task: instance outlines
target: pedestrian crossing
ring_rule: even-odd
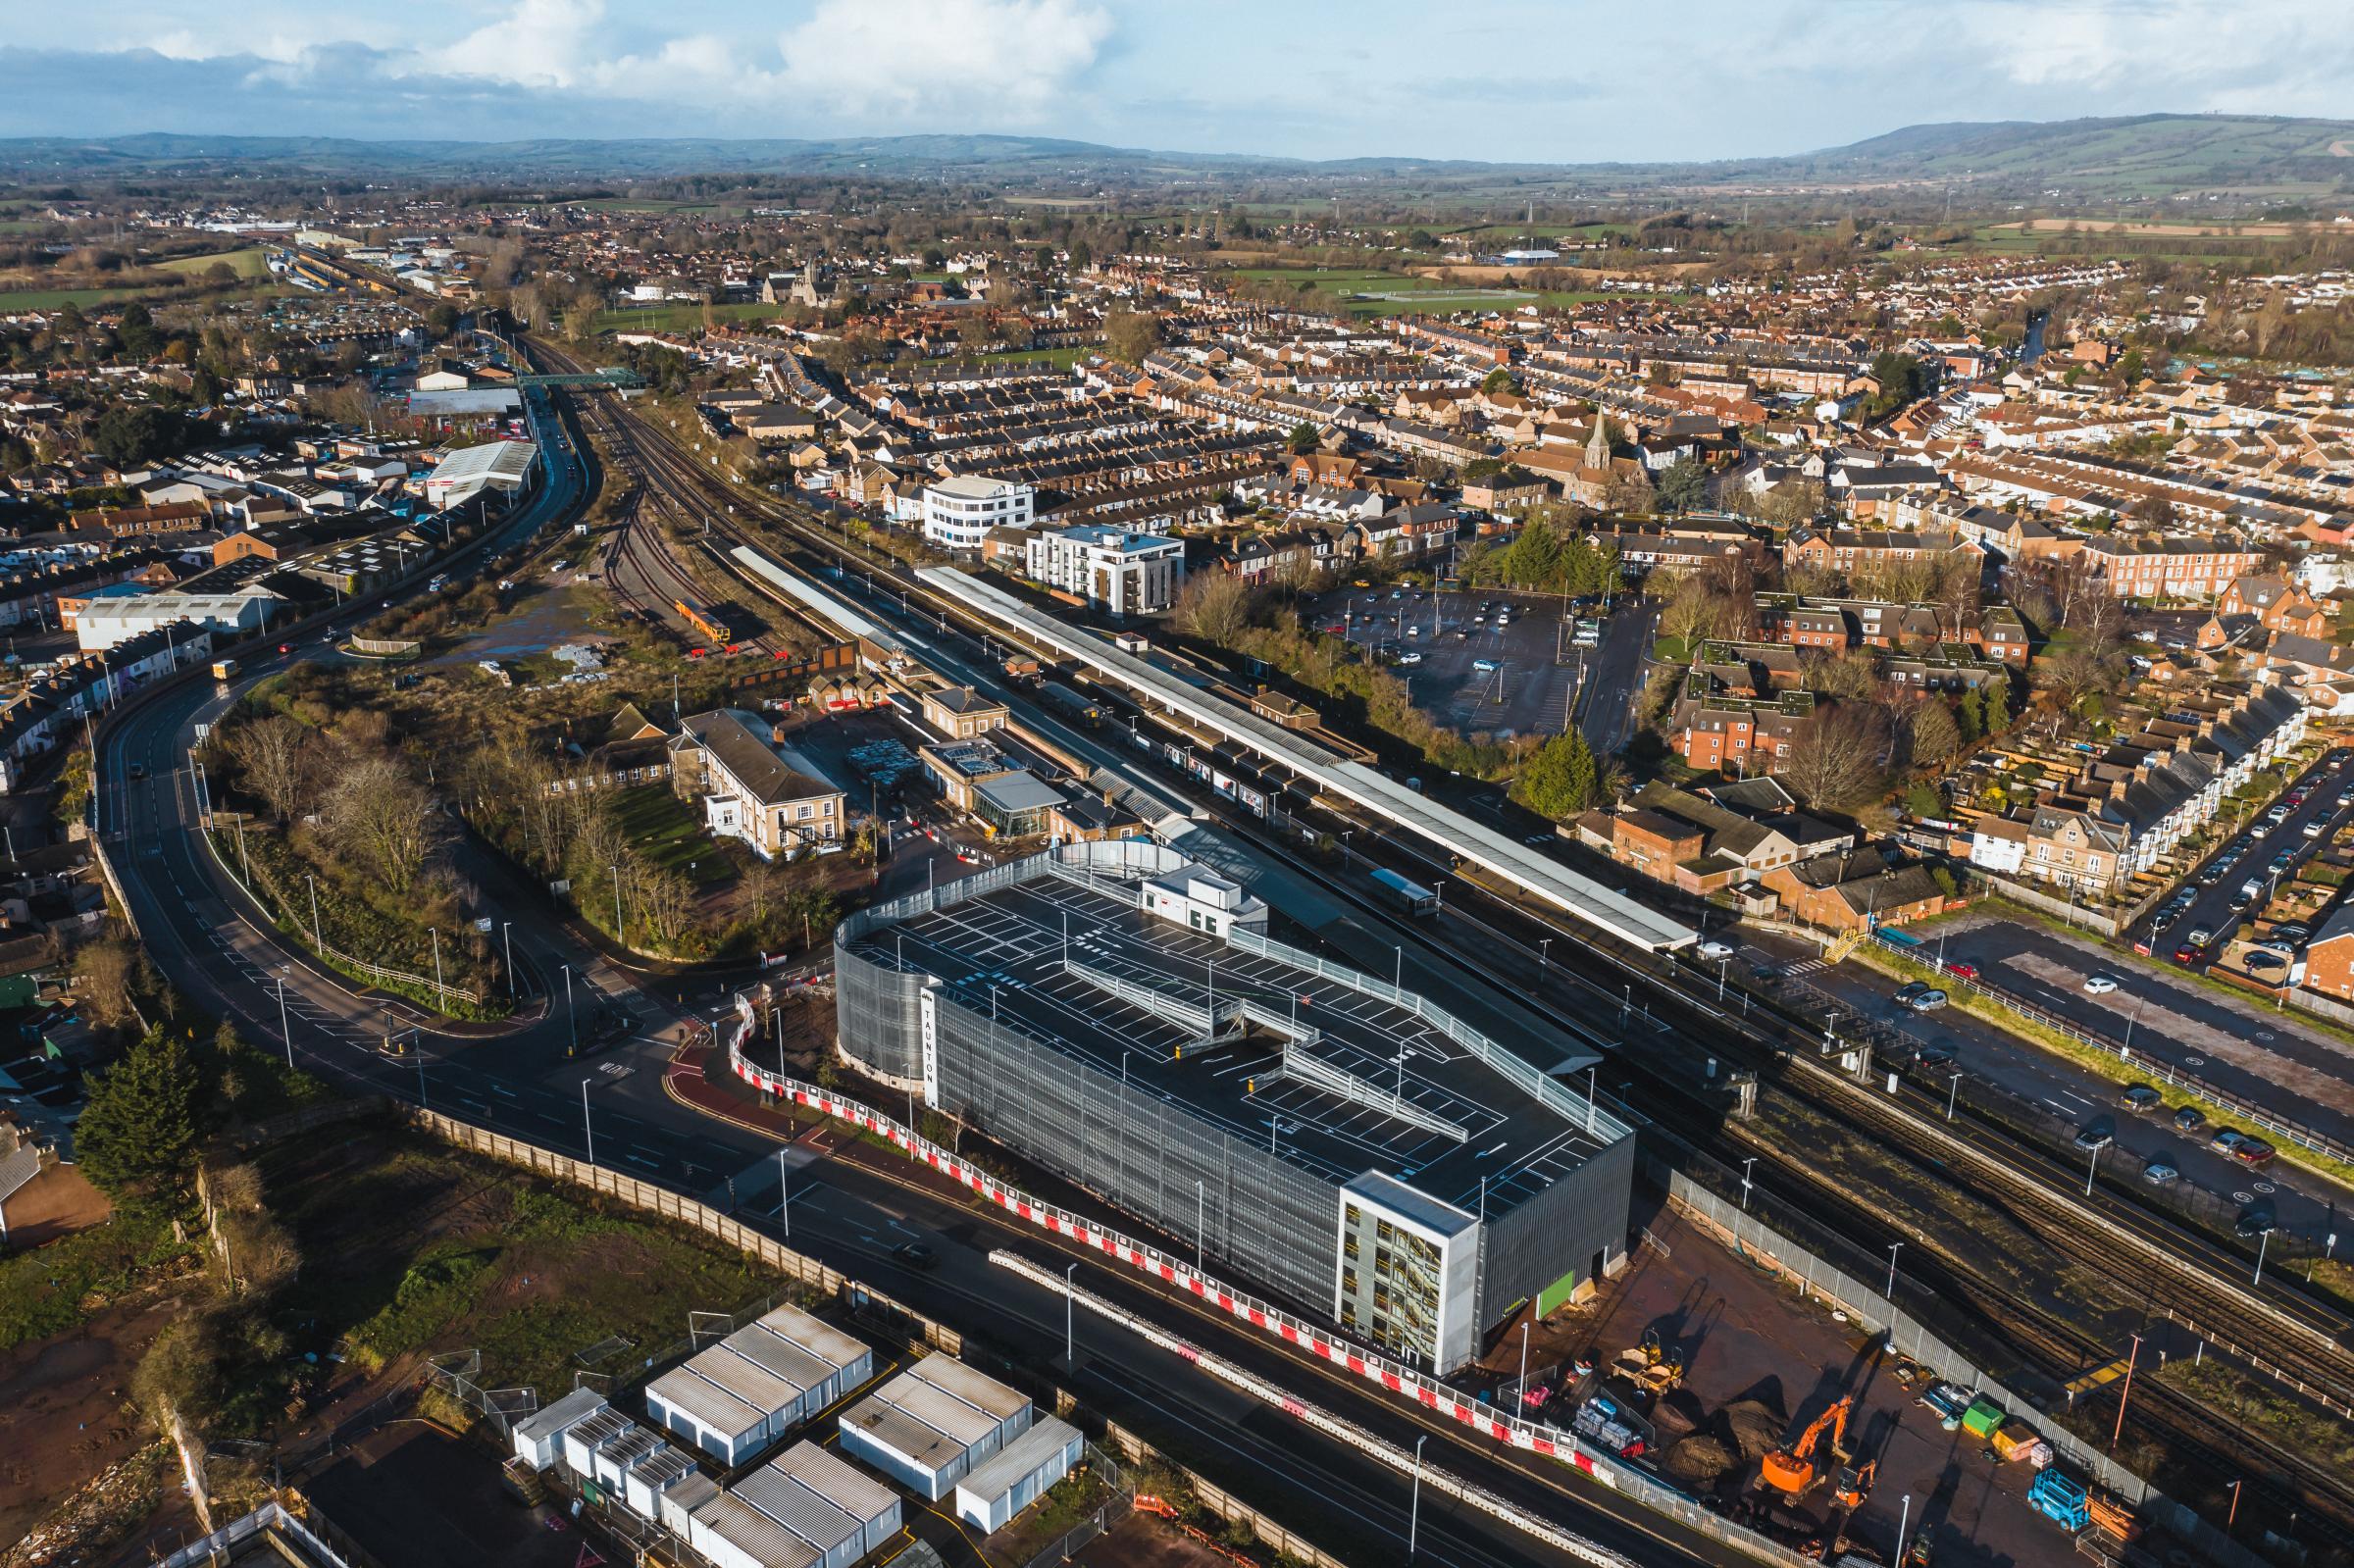
[[[1787,976],[1798,977],[1823,970],[1830,966],[1821,956],[1797,961],[1787,966],[1784,972]]]

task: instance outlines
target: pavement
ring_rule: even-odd
[[[541,977],[536,1004],[498,1029],[442,1026],[409,1003],[354,990],[279,934],[212,861],[199,836],[185,748],[230,699],[208,682],[190,682],[155,693],[113,725],[101,745],[98,830],[125,884],[128,906],[156,965],[194,1004],[342,1087],[412,1101],[729,1206],[819,1258],[1032,1361],[1062,1330],[1063,1302],[988,1263],[996,1245],[1054,1257],[1051,1239],[979,1216],[959,1192],[922,1193],[839,1156],[847,1145],[807,1145],[810,1186],[795,1179],[790,1214],[759,1211],[759,1192],[774,1191],[778,1129],[713,1116],[671,1093],[673,1057],[725,1007],[728,977],[653,974],[619,963],[521,889],[499,911],[511,923],[518,971]],[[1176,1447],[1215,1482],[1282,1516],[1330,1512],[1379,1556],[1403,1551],[1406,1504],[1394,1472],[1214,1382],[1109,1322],[1081,1322],[1077,1391],[1093,1407]],[[1735,1561],[1735,1553],[1546,1461],[1520,1461],[1458,1427],[1387,1397],[1082,1253],[1092,1288],[1289,1387],[1315,1390],[1319,1402],[1407,1446],[1427,1436],[1432,1459],[1643,1563]],[[1494,1568],[1573,1560],[1483,1515],[1424,1497],[1419,1550],[1434,1561]],[[556,471],[513,529],[571,503],[585,479],[571,450],[541,432]],[[626,1037],[587,1057],[570,1054],[574,1026],[597,1007],[631,1020]],[[930,1239],[938,1264],[924,1271],[896,1258],[895,1247],[910,1233]],[[1083,755],[1113,755],[1102,742],[1049,721],[1040,726]],[[414,1032],[415,1050],[397,1061],[379,1050],[386,1026]],[[314,631],[291,657],[333,656]],[[283,667],[275,655],[256,661],[256,678]]]

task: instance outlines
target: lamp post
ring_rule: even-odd
[[[2260,1238],[2259,1257],[2257,1261],[2252,1279],[2252,1286],[2260,1287],[2267,1248],[2269,1247],[2269,1229]]]
[[[593,1168],[596,1164],[593,1147],[593,1136],[588,1095],[590,1080],[584,1078],[581,1082],[581,1089],[584,1124],[584,1131],[588,1162]]]
[[[1541,973],[1548,974],[1550,966],[1549,949],[1553,937],[1549,936],[1540,939],[1541,965]]]
[[[516,993],[515,973],[512,954],[511,921],[502,921],[502,935],[508,983],[511,995]]]
[[[2110,1446],[2113,1453],[2122,1436],[2122,1425],[2129,1399],[2131,1383],[2142,1338],[2138,1333],[2131,1335],[2132,1345],[2124,1375],[2120,1403]]]
[[[1745,1214],[1750,1197],[1753,1184],[1751,1174],[1756,1162],[1756,1157],[1750,1157],[1743,1160],[1742,1190],[1741,1210]]]
[[[568,962],[560,966],[564,975],[568,1031],[568,1056],[577,1056],[578,1045],[577,1029],[577,1018],[574,1008],[572,986],[572,969]]]
[[[1065,1283],[1066,1287],[1066,1366],[1075,1368],[1075,1272],[1078,1265],[1076,1261],[1066,1267]]]
[[[625,949],[627,946],[624,925],[621,886],[619,877],[619,866],[616,862],[611,868],[614,881],[614,891],[616,915],[616,939]]]
[[[1198,1178],[1197,1183],[1197,1275],[1203,1273],[1205,1230],[1205,1181]]]
[[[1889,1245],[1890,1262],[1885,1295],[1893,1308],[1896,1275],[1897,1255],[1904,1243],[1900,1241]]]
[[[281,1037],[285,1046],[287,1065],[290,1071],[294,1066],[291,1038],[284,986],[284,969],[281,967],[278,981],[278,993],[281,1017]]]
[[[446,1010],[446,990],[442,979],[442,971],[438,948],[438,935],[437,928],[429,928],[432,944],[437,1004]]]
[[[2092,1196],[2100,1149],[2096,1146],[2091,1152],[2085,1189],[2085,1194],[2088,1198]]]
[[[1427,1434],[1417,1436],[1409,1518],[1408,1560],[1415,1554],[1418,1537],[1418,1509],[1419,1484],[1422,1471],[1422,1453]]]
[[[786,1239],[790,1239],[789,1186],[785,1147],[780,1147],[777,1152],[780,1187],[780,1207],[779,1214],[782,1229]]]
[[[325,951],[316,893],[315,878],[310,874],[305,874],[305,881],[309,887],[309,893],[314,922],[314,935],[315,948],[323,954]]]
[[[1962,1071],[1957,1068],[1953,1073],[1949,1081],[1949,1102],[1946,1118],[1949,1122],[1955,1119],[1956,1102],[1958,1098],[1958,1086]]]

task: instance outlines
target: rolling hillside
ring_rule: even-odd
[[[311,176],[370,173],[433,179],[616,181],[696,173],[758,173],[1051,186],[1149,185],[1174,179],[1315,182],[1343,176],[1442,187],[1484,179],[1604,189],[1752,187],[1795,188],[1951,182],[1979,190],[2033,195],[2054,189],[2078,198],[2159,196],[2185,190],[2297,187],[2354,194],[2354,121],[2160,114],[2125,118],[1914,126],[1840,147],[1800,154],[1699,163],[1532,165],[1371,156],[1329,162],[1143,150],[1046,137],[942,134],[828,139],[664,139],[375,142],[312,137],[146,135],[0,139],[0,174],[26,180],[169,175]]]

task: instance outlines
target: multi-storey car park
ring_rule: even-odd
[[[1268,908],[1242,886],[1160,845],[1136,841],[1064,846],[851,918],[837,935],[838,1028],[845,1056],[991,1137],[1372,1343],[1444,1372],[1478,1354],[1484,1331],[1534,1297],[1541,1312],[1572,1297],[1621,1258],[1631,1197],[1633,1143],[1629,1128],[1554,1076],[1581,1073],[1593,1059],[1560,1036],[1519,1041],[1535,1062],[1480,1035],[1426,998],[1268,938]]]

